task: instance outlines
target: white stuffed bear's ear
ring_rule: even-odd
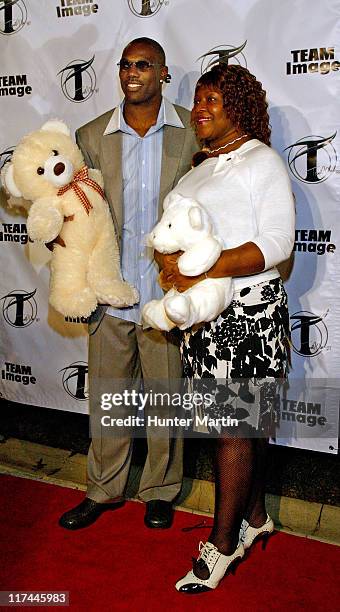
[[[193,229],[200,230],[203,228],[203,216],[202,211],[199,207],[195,206],[194,206],[189,209],[188,214],[189,220],[191,225]]]
[[[66,124],[63,121],[56,119],[52,120],[50,120],[45,123],[40,129],[44,131],[57,132],[62,133],[68,136],[70,136],[70,131]]]
[[[14,169],[14,165],[10,162],[5,164],[1,172],[1,180],[5,188],[9,194],[15,197],[20,198],[22,197],[22,194],[17,186],[15,182],[13,173]]]

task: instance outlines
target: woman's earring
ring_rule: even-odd
[[[161,80],[158,82],[163,83],[163,79],[159,79]]]
[[[167,75],[164,79],[164,81],[165,83],[169,83],[171,80],[171,76],[172,75],[168,74]]]

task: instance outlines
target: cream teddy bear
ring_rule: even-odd
[[[51,263],[50,294],[49,301],[56,310],[66,316],[89,316],[95,309],[98,302],[118,307],[133,305],[138,301],[138,292],[121,278],[119,251],[113,223],[108,205],[104,198],[103,181],[100,171],[87,168],[80,150],[70,137],[70,131],[62,121],[55,120],[46,122],[40,129],[25,136],[15,149],[11,163],[7,164],[2,173],[2,181],[7,191],[16,198],[23,198],[32,202],[28,213],[27,228],[29,236],[33,241],[47,243],[54,242]]]
[[[206,210],[195,200],[183,197],[176,193],[167,197],[164,203],[164,212],[160,221],[154,228],[149,237],[149,244],[163,254],[170,254],[180,250],[185,252],[179,257],[177,262],[180,273],[189,276],[196,276],[208,271],[217,260],[223,248],[222,240],[213,233],[212,223]],[[168,331],[177,326],[183,330],[197,323],[214,320],[230,303],[233,295],[233,285],[232,278],[207,278],[199,282],[184,292],[180,293],[173,287],[161,300],[152,300],[143,307],[142,314],[145,324],[156,329]]]

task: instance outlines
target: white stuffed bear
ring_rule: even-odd
[[[164,212],[160,221],[154,228],[149,237],[150,245],[163,254],[170,254],[180,250],[185,252],[179,257],[177,262],[180,273],[187,276],[196,276],[208,271],[218,259],[223,248],[222,240],[218,236],[214,235],[211,221],[207,212],[197,201],[177,194],[171,194],[164,202]],[[152,300],[143,307],[142,315],[145,324],[159,330],[169,331],[176,326],[183,330],[195,324],[213,320],[230,304],[233,294],[233,285],[232,278],[206,278],[182,293],[173,288],[160,300]]]
[[[103,181],[100,171],[87,168],[80,150],[71,138],[69,129],[62,121],[54,120],[46,122],[40,129],[25,136],[15,149],[11,163],[7,164],[2,173],[2,181],[7,191],[14,197],[33,201],[28,213],[27,228],[29,236],[33,241],[47,243],[53,242],[51,263],[50,296],[49,301],[56,310],[66,316],[89,316],[95,309],[98,302],[118,307],[128,306],[138,302],[138,292],[121,278],[119,252],[113,223],[108,205],[104,198]]]

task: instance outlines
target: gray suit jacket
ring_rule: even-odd
[[[105,130],[108,124],[114,109],[112,109],[77,130],[76,135],[77,142],[84,156],[85,162],[89,167],[100,169],[103,175],[105,192],[110,208],[119,242],[121,238],[123,219],[122,147],[122,132],[104,135]],[[165,197],[177,183],[180,178],[190,169],[192,155],[198,148],[197,142],[190,126],[190,112],[182,107],[175,105],[175,109],[186,129],[169,126],[164,126],[159,205],[159,213],[162,214],[162,204]],[[99,306],[91,316],[89,323],[90,334],[94,333],[106,311],[106,306]]]

